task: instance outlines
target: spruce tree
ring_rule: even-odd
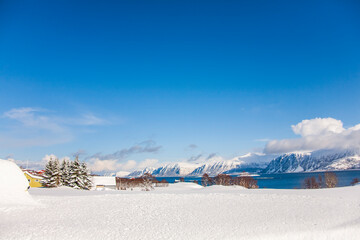
[[[81,171],[80,167],[80,163],[78,159],[78,157],[76,157],[74,161],[71,163],[70,172],[70,187],[77,189],[81,189],[80,186],[79,182],[80,182]]]
[[[55,182],[56,187],[61,186],[61,174],[59,160],[56,158],[54,161],[54,168],[53,175]]]
[[[87,166],[85,162],[84,162],[82,163],[81,164],[81,172],[82,180],[83,184],[82,189],[90,190],[90,189],[92,185],[91,178],[89,173],[89,169],[88,171]]]
[[[70,170],[70,187],[74,188],[75,189],[80,189],[89,190],[91,187],[91,181],[90,176],[85,163],[80,163],[77,156],[73,162],[72,162]]]
[[[61,175],[61,185],[66,186],[70,186],[70,161],[63,159],[60,169]]]
[[[44,175],[43,173],[43,178],[41,182],[44,187],[56,187],[60,185],[60,178],[59,163],[57,159],[56,160],[50,159],[46,165]]]

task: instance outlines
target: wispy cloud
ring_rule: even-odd
[[[7,126],[4,131],[0,132],[0,146],[13,147],[42,146],[47,146],[69,142],[75,138],[74,127],[77,126],[85,126],[83,127],[98,125],[102,125],[107,123],[107,121],[98,117],[91,113],[82,114],[75,118],[73,117],[62,116],[56,112],[40,108],[28,107],[24,107],[20,108],[14,108],[3,113],[0,120],[5,121],[1,124]]]
[[[344,129],[342,121],[332,118],[316,118],[314,119],[304,120],[297,124],[291,126],[294,133],[301,136],[300,138],[291,139],[273,140],[266,145],[264,152],[267,153],[283,153],[299,151],[313,151],[323,149],[335,149],[360,148],[360,124]]]
[[[115,160],[122,160],[129,156],[133,154],[146,153],[157,153],[162,147],[161,145],[157,145],[155,141],[151,140],[148,140],[134,145],[128,148],[125,148],[110,154],[106,154],[98,153],[88,158],[97,158],[101,160],[110,160],[108,159]]]
[[[154,167],[158,164],[158,160],[156,159],[144,159],[146,160],[139,162],[134,161],[136,160],[129,160],[124,162],[120,162],[116,160],[109,160],[91,159],[89,163],[89,167],[93,172],[100,173],[112,173],[120,171],[129,171],[129,172],[133,171],[137,169],[142,169],[148,167]]]
[[[124,171],[128,171],[133,170],[137,168],[142,168],[153,165],[157,164],[158,160],[156,159],[146,159],[139,163],[133,160],[127,160],[125,159],[136,154],[148,153],[155,154],[159,152],[162,147],[161,145],[156,144],[156,142],[152,140],[148,140],[135,144],[128,148],[124,148],[115,152],[110,154],[106,154],[98,153],[93,155],[86,158],[90,164],[92,171],[97,172],[105,172]]]
[[[189,144],[187,148],[191,150],[197,149],[199,147],[195,144]]]
[[[203,155],[201,154],[199,154],[197,155],[192,156],[186,161],[191,162],[195,162],[199,160],[199,158],[200,160]]]
[[[27,107],[25,108],[18,108],[12,109],[4,113],[3,116],[5,118],[11,119],[16,121],[20,123],[25,127],[29,127],[41,129],[45,129],[54,132],[59,132],[64,131],[64,127],[61,126],[50,118],[50,117],[43,115],[38,114],[46,111],[38,108],[33,108]]]
[[[263,138],[261,139],[256,139],[253,141],[258,142],[268,142],[272,140],[267,138]]]
[[[187,159],[186,162],[203,163],[209,162],[212,161],[219,161],[224,160],[224,158],[220,156],[219,156],[215,153],[206,154],[204,153],[202,154],[200,154],[194,155]]]

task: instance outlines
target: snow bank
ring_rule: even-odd
[[[27,179],[21,169],[13,162],[6,160],[0,159],[0,207],[3,207],[11,205],[18,205],[29,204],[34,203],[31,197],[27,191],[29,184]]]
[[[114,186],[116,185],[116,181],[115,177],[99,176],[94,176],[92,177],[92,181],[94,188],[97,185]]]
[[[307,239],[326,240],[338,239],[355,240],[359,239],[360,229],[360,189],[359,185],[352,187],[307,190],[307,189],[288,190],[270,189],[243,189],[239,187],[214,186],[204,188],[192,183],[177,183],[166,187],[160,187],[153,191],[111,191],[107,192],[95,191],[80,191],[63,187],[50,189],[44,188],[32,188],[28,191],[37,200],[43,204],[40,208],[29,208],[22,211],[0,212],[0,239],[14,240],[21,239],[84,239],[88,240],[97,239],[213,239],[246,239],[303,240]]]
[[[167,191],[170,190],[184,190],[199,189],[204,188],[198,184],[190,182],[180,182],[172,184],[171,185],[170,183],[168,187],[162,188]]]

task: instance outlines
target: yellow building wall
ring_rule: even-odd
[[[24,173],[25,177],[28,179],[30,187],[42,187],[42,185],[40,181],[42,180],[40,179],[31,177],[30,175],[25,172]]]

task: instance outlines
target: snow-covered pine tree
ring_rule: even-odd
[[[63,159],[60,169],[61,175],[61,185],[66,186],[70,186],[70,161],[65,159]]]
[[[53,175],[55,179],[55,181],[56,187],[61,186],[61,174],[59,160],[56,158],[54,161],[54,170]]]
[[[74,161],[71,163],[70,172],[70,184],[69,186],[76,189],[80,189],[79,183],[81,178],[81,175],[80,163],[77,156]]]
[[[43,178],[41,182],[44,187],[55,187],[59,186],[60,182],[59,167],[59,163],[57,159],[56,160],[50,159],[46,165],[45,167],[45,171],[43,175]]]
[[[92,185],[92,183],[89,171],[87,168],[87,166],[85,162],[83,162],[82,164],[81,162],[81,167],[82,177],[84,185],[83,184],[83,189],[90,190],[90,189]]]
[[[76,157],[74,161],[73,161],[71,165],[70,176],[70,187],[77,189],[80,189],[89,190],[91,186],[91,182],[89,174],[85,163],[80,163],[78,159],[78,157]]]

